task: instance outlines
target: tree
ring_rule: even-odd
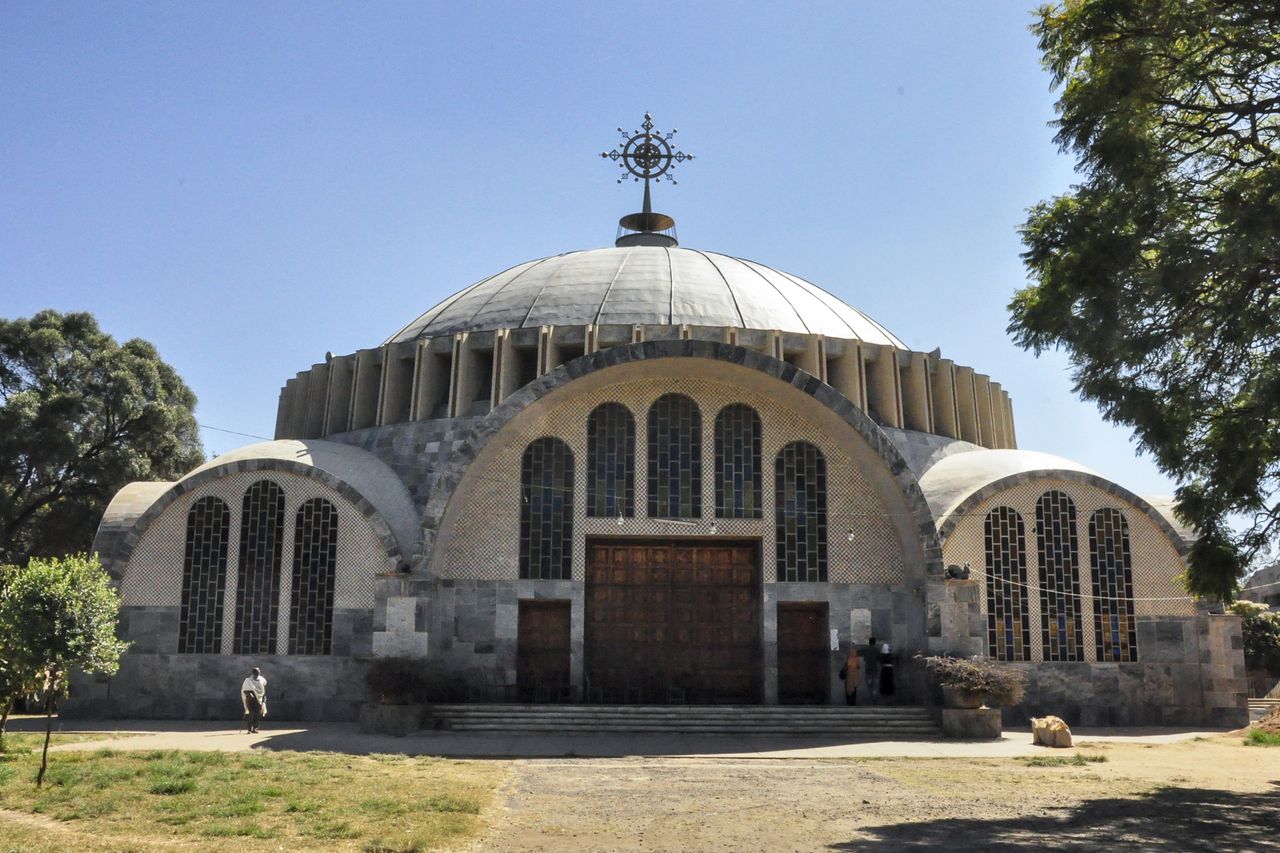
[[[97,524],[110,497],[129,481],[174,479],[203,461],[194,414],[195,396],[149,343],[137,339],[118,344],[100,329],[91,314],[44,311],[29,319],[0,320],[0,561],[23,565],[29,557],[88,551]]]
[[[1275,674],[1280,674],[1280,612],[1272,611],[1268,605],[1251,601],[1239,600],[1230,605],[1231,611],[1242,618],[1242,630],[1246,665],[1252,669],[1263,669]]]
[[[1193,593],[1231,599],[1245,564],[1280,536],[1280,161],[1280,7],[1272,0],[1073,0],[1040,9],[1032,27],[1059,95],[1056,142],[1074,155],[1082,181],[1065,194],[1034,206],[1021,232],[1031,283],[1012,299],[1010,331],[1023,348],[1066,350],[1077,392],[1098,404],[1106,419],[1132,427],[1140,449],[1151,454],[1161,470],[1178,480],[1176,512],[1200,531],[1189,558],[1188,587]]]
[[[0,623],[11,631],[9,646],[21,671],[40,673],[46,716],[46,736],[37,785],[41,787],[46,769],[53,713],[59,698],[67,694],[69,675],[74,668],[91,673],[113,674],[118,668],[119,658],[128,645],[115,636],[120,602],[108,575],[96,558],[77,555],[61,559],[32,559],[22,568],[10,574],[0,592]]]
[[[41,680],[39,673],[28,666],[19,658],[23,643],[18,631],[18,626],[7,621],[10,609],[3,606],[6,591],[17,576],[20,568],[10,565],[0,564],[0,752],[5,752],[5,738],[8,719],[17,698],[34,693],[39,688]]]

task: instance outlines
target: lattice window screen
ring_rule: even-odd
[[[714,472],[715,482],[715,513],[717,518],[759,518],[763,517],[762,498],[761,421],[754,410],[742,404],[733,404],[722,409],[715,418]]]
[[[224,602],[230,531],[230,510],[226,502],[214,496],[205,496],[193,504],[187,514],[178,653],[217,653],[221,647],[223,628]]]
[[[572,568],[574,503],[573,496],[574,472],[573,455],[565,441],[545,436],[530,443],[523,454],[521,470],[522,502],[520,536],[521,562],[521,577],[548,580],[571,578]]]
[[[701,517],[702,479],[702,420],[698,405],[686,395],[670,393],[663,395],[649,409],[647,434],[648,452],[648,515],[652,518],[696,519]]]
[[[1009,661],[1026,661],[1031,659],[1031,623],[1028,606],[1026,541],[1023,520],[1016,511],[1005,505],[990,510],[985,519],[985,541],[987,578],[986,593],[989,650],[993,658]]]
[[[289,654],[330,654],[331,644],[335,572],[337,559],[338,513],[332,503],[322,498],[315,498],[306,502],[298,509],[295,519],[292,571]]]
[[[794,442],[785,446],[775,458],[775,527],[776,573],[779,580],[794,581],[823,582],[827,580],[827,485],[826,462],[818,448],[806,442]]]
[[[1133,602],[1131,557],[1128,524],[1122,513],[1113,508],[1102,508],[1090,516],[1089,531],[1096,658],[1101,661],[1127,662],[1136,660],[1137,644]]]
[[[605,403],[595,408],[587,419],[587,471],[586,512],[588,516],[610,518],[619,516],[632,517],[634,513],[636,439],[634,418],[624,405],[616,403]]]

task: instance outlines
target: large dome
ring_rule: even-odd
[[[449,297],[386,340],[390,343],[465,331],[562,325],[639,324],[719,326],[818,334],[907,348],[899,339],[873,320],[812,283],[782,271],[731,256],[676,247],[634,246],[570,252],[520,264],[483,280]]]

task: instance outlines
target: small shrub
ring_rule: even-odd
[[[1244,742],[1246,745],[1259,746],[1280,746],[1280,733],[1267,732],[1256,728],[1250,730]]]
[[[178,795],[194,790],[195,782],[191,778],[179,776],[156,777],[148,789],[150,793],[158,795]]]
[[[1025,673],[978,656],[967,658],[947,656],[917,656],[922,659],[929,674],[943,687],[986,695],[997,705],[1015,705],[1023,699],[1026,677]]]

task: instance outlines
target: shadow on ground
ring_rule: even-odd
[[[960,850],[1008,851],[1013,850],[1073,851],[1117,850],[1162,850],[1249,851],[1280,850],[1280,781],[1273,781],[1271,791],[1252,794],[1210,789],[1162,787],[1143,797],[1088,800],[1050,814],[998,820],[945,819],[866,828],[855,839],[827,847],[839,851]]]

